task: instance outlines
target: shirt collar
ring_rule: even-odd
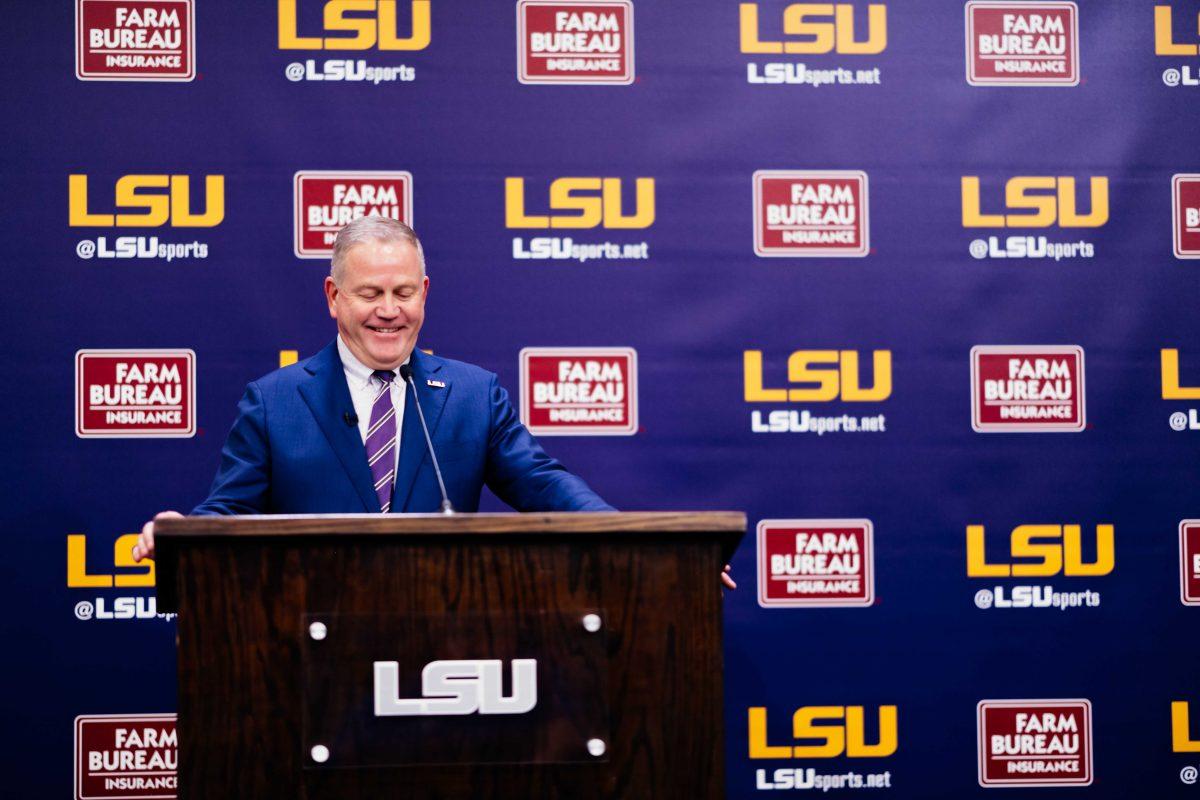
[[[348,382],[351,386],[364,387],[369,386],[373,376],[374,370],[357,359],[338,333],[336,341],[339,354]],[[405,359],[402,365],[410,363],[412,357]]]

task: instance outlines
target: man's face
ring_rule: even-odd
[[[416,248],[407,242],[386,242],[370,241],[354,246],[346,255],[341,285],[336,285],[330,276],[325,279],[325,289],[330,315],[335,319],[343,341],[360,361],[372,369],[393,371],[411,354],[424,318],[424,308],[429,282],[428,277],[422,277]]]

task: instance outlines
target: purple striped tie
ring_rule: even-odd
[[[374,371],[373,376],[383,383],[373,403],[366,441],[366,450],[376,493],[380,503],[382,513],[389,513],[395,474],[396,423],[395,410],[391,396],[391,388],[396,373],[389,371]]]

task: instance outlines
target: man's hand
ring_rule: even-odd
[[[145,558],[153,558],[155,554],[154,533],[154,522],[161,519],[174,518],[182,518],[183,515],[175,511],[164,511],[155,515],[154,519],[145,523],[132,552],[135,562],[139,562]]]
[[[731,590],[736,589],[737,585],[731,576],[731,569],[730,565],[726,564],[722,573],[721,574],[721,580],[725,587]]]

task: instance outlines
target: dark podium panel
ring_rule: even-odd
[[[281,798],[718,798],[724,794],[720,570],[746,530],[743,513],[661,513],[281,516],[209,517],[159,521],[157,574],[160,609],[179,613],[179,798]]]

